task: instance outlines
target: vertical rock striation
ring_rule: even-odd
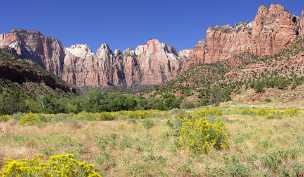
[[[64,49],[62,45],[59,41],[54,38],[50,37],[46,37],[39,32],[35,31],[29,31],[25,30],[13,29],[12,31],[4,34],[0,34],[0,48],[12,48],[16,50],[17,54],[23,58],[30,59],[44,67],[47,70],[59,76],[60,76],[63,69]]]
[[[232,26],[227,25],[221,26],[210,27],[207,31],[205,39],[198,42],[193,49],[188,49],[178,52],[172,47],[155,39],[150,40],[134,49],[126,49],[123,53],[119,50],[112,51],[107,44],[102,44],[95,53],[85,44],[72,45],[71,47],[64,49],[59,41],[53,38],[43,36],[40,32],[21,30],[12,30],[11,32],[0,35],[0,48],[9,48],[14,49],[19,56],[30,59],[41,65],[47,70],[57,75],[70,84],[80,87],[109,87],[113,86],[124,87],[132,87],[146,85],[161,85],[174,78],[181,72],[199,64],[207,64],[230,59],[239,54],[248,53],[259,56],[274,55],[293,41],[300,35],[304,35],[304,10],[299,18],[285,10],[283,6],[276,4],[272,4],[269,8],[265,6],[260,7],[254,20],[249,23],[245,22]]]
[[[191,60],[190,65],[201,63],[213,63],[227,59],[242,53],[249,53],[260,56],[273,55],[277,53],[293,41],[299,34],[299,28],[303,29],[303,16],[300,20],[284,9],[284,7],[277,4],[273,4],[268,8],[264,6],[260,7],[254,20],[249,23],[245,22],[232,26],[227,25],[219,27],[218,26],[209,28],[206,35],[204,42],[199,42],[198,47],[194,47],[192,56],[190,56]]]

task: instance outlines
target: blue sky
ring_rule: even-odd
[[[189,48],[193,47],[197,41],[202,39],[208,26],[230,24],[234,24],[240,21],[248,21],[253,19],[256,13],[258,7],[262,4],[268,5],[272,3],[280,3],[296,15],[300,15],[301,10],[304,6],[304,0],[1,0],[0,23],[0,33],[9,31],[13,27],[39,30],[46,35],[58,38],[66,46],[76,43],[87,43],[94,50],[103,42],[107,42],[112,49],[117,48],[124,49],[129,47],[133,48],[152,38],[157,38],[164,42],[174,46],[178,49]]]

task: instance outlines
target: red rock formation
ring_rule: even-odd
[[[140,85],[140,81],[142,80],[142,74],[141,72],[139,63],[135,54],[135,51],[131,49],[126,49],[128,50],[125,50],[123,55],[124,57],[123,61],[124,63],[124,70],[126,83],[128,87],[130,87]]]
[[[78,44],[66,49],[66,54],[64,62],[65,63],[64,68],[62,79],[71,84],[76,85],[80,87],[88,86],[89,87],[97,87],[120,86],[126,86],[124,76],[122,61],[122,57],[118,51],[114,55],[108,45],[104,44],[98,49],[96,55],[89,49],[87,45]]]
[[[62,69],[64,57],[64,51],[62,46],[60,42],[54,38],[48,37],[43,36],[40,32],[33,31],[19,30],[14,29],[11,32],[0,35],[0,48],[13,48],[16,50],[17,54],[24,58],[27,58],[32,60],[44,67],[47,70],[55,74],[60,76]]]
[[[180,67],[180,62],[175,49],[163,43],[161,43],[157,40],[150,40],[145,44],[138,47],[134,50],[128,49],[122,54],[119,50],[115,50],[114,55],[108,46],[103,44],[97,51],[95,56],[88,47],[84,45],[75,45],[66,49],[65,65],[64,66],[63,79],[69,83],[79,86],[97,86],[104,87],[113,86],[130,87],[138,85],[159,85],[164,83],[169,80],[173,79],[178,74]]]
[[[225,60],[241,53],[249,53],[260,56],[269,55],[273,55],[279,52],[283,48],[293,41],[297,36],[299,32],[298,19],[287,11],[280,5],[272,5],[268,8],[262,5],[259,9],[254,21],[250,23],[241,23],[232,27],[225,25],[227,26],[209,28],[206,35],[205,46],[200,48],[195,48],[192,60],[204,61],[204,63],[213,63],[219,61]],[[198,63],[197,61],[192,63]]]
[[[160,85],[176,77],[176,75],[189,68],[198,64],[211,63],[229,59],[234,59],[232,63],[238,63],[235,56],[243,53],[247,53],[260,56],[276,54],[294,40],[300,34],[304,34],[304,10],[300,18],[295,17],[279,5],[272,5],[268,8],[261,5],[253,22],[249,23],[240,23],[232,27],[228,25],[220,27],[213,27],[208,29],[205,40],[198,42],[194,49],[188,49],[177,53],[175,49],[155,39],[150,40],[145,44],[139,46],[134,50],[129,49],[122,53],[118,49],[113,53],[109,46],[104,44],[98,49],[95,54],[85,45],[75,45],[69,48],[64,51],[60,42],[53,38],[45,37],[39,32],[20,30],[14,30],[6,34],[0,35],[0,48],[14,48],[18,54],[25,58],[29,58],[40,64],[50,71],[56,74],[69,83],[81,87],[85,86],[102,87],[114,86],[129,87],[140,85]]]
[[[183,50],[179,52],[179,56],[183,59],[182,62],[182,71],[184,71],[190,68],[199,64],[201,64],[205,63],[205,44],[203,41],[199,41],[196,45],[194,49],[189,49]]]
[[[179,73],[180,69],[180,60],[177,53],[175,49],[170,46],[155,39],[151,39],[146,44],[138,46],[135,50],[135,55],[136,53],[138,63],[140,67],[141,75],[141,82],[140,80],[141,85],[159,85],[164,83],[169,80],[173,79]]]
[[[303,9],[301,14],[300,21],[300,34],[303,35],[304,35],[304,9]]]

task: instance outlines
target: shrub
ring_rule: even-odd
[[[185,119],[181,120],[182,122],[179,132],[179,143],[184,146],[189,148],[192,152],[196,153],[200,153],[202,152],[207,153],[213,148],[218,149],[216,150],[225,149],[229,147],[228,138],[228,134],[223,122],[219,120],[216,120],[212,122],[205,118],[195,118],[193,119]]]
[[[197,110],[192,113],[192,116],[199,118],[200,117],[218,116],[222,116],[223,113],[222,112],[219,108],[213,107],[207,107],[209,108],[205,108],[199,109]]]
[[[241,114],[248,115],[261,116],[265,116],[271,119],[272,118],[279,118],[283,116],[292,117],[293,117],[297,116],[300,112],[300,110],[295,108],[278,109],[272,108],[242,108],[238,110],[234,110],[238,113],[238,112]]]
[[[144,119],[142,123],[144,128],[146,129],[150,129],[154,126],[154,122],[150,119],[145,119],[145,121]]]
[[[5,122],[10,120],[14,118],[13,117],[8,115],[4,115],[0,116],[0,122]]]
[[[114,120],[115,118],[115,117],[112,113],[108,112],[94,113],[80,112],[82,113],[74,114],[72,117],[72,119],[76,120],[80,120],[97,121],[101,121]]]
[[[73,176],[86,177],[103,177],[99,174],[98,174],[94,167],[88,163],[76,160],[73,155],[68,155],[62,154],[64,155],[55,155],[50,157],[48,161],[44,161],[40,159],[26,160],[16,160],[10,161],[5,165],[1,171],[3,177],[14,177],[18,176],[22,177],[45,176],[54,176],[69,177]]]
[[[108,147],[112,148],[112,149],[116,147],[118,143],[118,139],[119,137],[115,134],[110,134],[112,135],[108,135],[100,136],[96,137],[96,143],[97,147],[98,147],[103,150],[104,150]]]
[[[41,123],[43,121],[42,117],[38,114],[31,113],[27,113],[20,117],[19,123],[22,125],[35,125]]]
[[[262,164],[270,169],[274,171],[276,171],[284,161],[290,159],[294,159],[298,156],[299,152],[295,149],[289,149],[287,150],[281,150],[272,152],[265,155],[262,159]]]

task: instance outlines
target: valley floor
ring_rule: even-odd
[[[169,125],[174,124],[175,116],[194,110],[174,110],[166,112],[152,111],[153,114],[144,113],[137,111],[135,115],[129,112],[116,113],[114,120],[101,121],[97,120],[84,120],[79,117],[101,116],[97,114],[80,113],[77,119],[68,119],[67,117],[76,115],[52,115],[59,120],[44,122],[21,122],[17,120],[7,120],[0,123],[0,169],[8,159],[33,158],[38,155],[48,156],[63,153],[72,153],[78,158],[94,164],[99,171],[106,177],[150,177],[155,176],[184,177],[193,176],[197,177],[214,176],[296,176],[304,176],[304,109],[287,109],[286,113],[296,111],[298,114],[272,114],[275,108],[268,113],[269,109],[233,106],[217,108],[223,111],[221,118],[225,123],[229,133],[230,149],[220,151],[214,150],[207,154],[193,154],[184,148],[178,146],[176,142],[175,130]]]

